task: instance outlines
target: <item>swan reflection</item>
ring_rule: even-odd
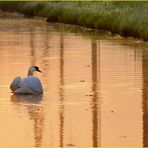
[[[32,128],[34,135],[34,143],[35,141],[34,146],[36,147],[40,147],[42,146],[43,136],[44,120],[45,116],[44,118],[44,106],[41,104],[40,103],[42,99],[43,95],[42,94],[26,95],[19,95],[13,94],[11,97],[11,101],[18,105],[23,104],[24,104],[27,110],[29,119],[32,121],[33,121],[32,124]]]
[[[21,95],[13,94],[11,97],[11,101],[19,103],[24,103],[22,102],[27,103],[33,103],[37,104],[40,103],[41,99],[42,101],[43,95],[44,94],[40,94],[26,95]]]

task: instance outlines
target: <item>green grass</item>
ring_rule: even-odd
[[[107,2],[103,1],[105,2],[0,2],[0,9],[4,11],[17,11],[17,12],[25,14],[27,16],[31,17],[35,16],[46,17],[48,22],[60,22],[69,24],[73,24],[99,30],[107,30],[113,33],[119,34],[126,37],[131,36],[139,38],[141,38],[146,41],[148,41],[148,2],[131,2],[133,1],[125,2]]]

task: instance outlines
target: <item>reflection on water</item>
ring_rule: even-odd
[[[42,99],[43,95],[39,94],[40,95],[12,95],[11,97],[11,101],[15,102],[14,103],[26,106],[26,107],[28,111],[30,121],[31,120],[33,120],[33,129],[34,133],[35,147],[41,147],[42,145],[42,137],[44,122],[44,109],[42,105],[39,105],[39,104]]]
[[[60,100],[59,105],[60,105],[59,110],[59,125],[60,125],[59,129],[59,133],[60,137],[59,146],[62,147],[64,146],[64,91],[63,87],[64,83],[64,56],[63,58],[64,54],[64,42],[63,35],[60,35],[60,80],[59,85],[60,83],[59,90],[59,95],[60,99],[59,102]]]
[[[148,52],[146,49],[143,53],[144,58],[143,59],[143,145],[144,147],[148,147]]]
[[[27,104],[31,103],[36,104],[40,103],[40,102],[42,99],[43,95],[42,94],[36,95],[37,94],[33,95],[18,95],[14,94],[11,96],[11,100],[14,102],[19,103],[29,103]]]
[[[98,62],[99,62],[98,60],[99,56],[98,51],[99,53],[99,47],[97,51],[97,43],[96,41],[92,41],[92,60],[91,58],[92,62],[92,94],[93,92],[92,97],[92,120],[93,130],[92,128],[93,134],[92,132],[93,136],[93,147],[97,147],[99,146],[100,148],[101,144],[101,119],[99,116],[100,116],[100,107],[99,109],[100,104],[98,96],[99,91],[98,87],[99,83],[99,77],[98,72],[99,66]],[[98,118],[98,116],[99,117],[99,121]],[[99,144],[98,142],[99,139]],[[98,114],[99,111],[99,115]]]
[[[109,40],[87,34],[86,36],[79,33],[71,33],[58,29],[60,27],[56,25],[48,24],[41,20],[13,19],[0,19],[0,53],[1,73],[0,78],[1,82],[0,91],[0,131],[4,134],[0,136],[0,146],[32,146],[36,147],[47,146],[57,146],[62,147],[69,146],[90,146],[94,147],[107,146],[148,146],[147,137],[147,111],[147,63],[147,51],[140,46],[137,49],[135,45],[127,45],[129,40],[117,40],[111,39]],[[44,95],[35,96],[27,95],[11,95],[9,87],[10,83],[14,77],[19,76],[26,77],[28,66],[33,64],[38,65],[44,73],[40,74],[35,72],[35,76],[39,77],[42,82],[44,90]]]
[[[30,44],[31,52],[32,60],[31,64],[34,65],[35,65],[35,48],[34,43],[35,45],[34,40],[34,36],[35,38],[34,33],[34,28],[30,28]]]

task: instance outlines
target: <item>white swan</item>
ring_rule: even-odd
[[[16,77],[12,82],[10,86],[10,88],[12,91],[12,93],[17,94],[36,94],[43,93],[43,88],[41,83],[39,79],[33,76],[33,72],[37,71],[40,72],[42,72],[38,69],[40,68],[36,66],[33,66],[29,67],[29,68],[27,77],[23,79],[20,77]]]

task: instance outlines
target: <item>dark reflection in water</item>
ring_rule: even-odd
[[[148,51],[146,50],[144,50],[143,53],[143,145],[144,147],[148,147]]]
[[[15,103],[19,104],[19,103],[23,105],[24,104],[27,108],[30,119],[31,120],[33,120],[33,128],[34,132],[33,130],[34,135],[35,147],[41,147],[42,145],[43,134],[44,120],[44,110],[43,106],[39,104],[42,99],[43,95],[39,94],[41,95],[12,95],[11,97],[11,101],[13,101]]]
[[[59,127],[59,137],[60,135],[59,141],[60,139],[59,144],[59,146],[62,147],[64,146],[64,91],[63,87],[64,83],[64,39],[62,33],[60,36],[60,86],[59,90],[60,100],[59,106],[60,104],[59,113],[59,120],[60,118]]]
[[[34,65],[35,65],[35,46],[34,39],[35,37],[34,32],[34,28],[32,28],[34,27],[30,28],[30,41],[31,55],[32,59],[31,64]]]
[[[99,73],[97,68],[99,68],[98,61],[98,57],[99,59],[98,54],[99,50],[97,48],[97,43],[94,39],[92,42],[92,89],[93,95],[92,100],[91,104],[92,102],[92,125],[93,125],[92,129],[92,133],[93,147],[96,147],[101,146],[101,136],[100,125],[101,127],[100,121],[101,123],[100,117],[98,120],[98,115],[99,107],[97,107],[101,104],[99,104],[98,91],[98,73]],[[98,140],[99,138],[99,142]]]
[[[29,102],[31,106],[31,103],[36,104],[40,103],[42,99],[43,95],[42,94],[28,95],[19,95],[13,94],[11,97],[11,101],[15,102],[16,103],[28,103],[29,105]]]

